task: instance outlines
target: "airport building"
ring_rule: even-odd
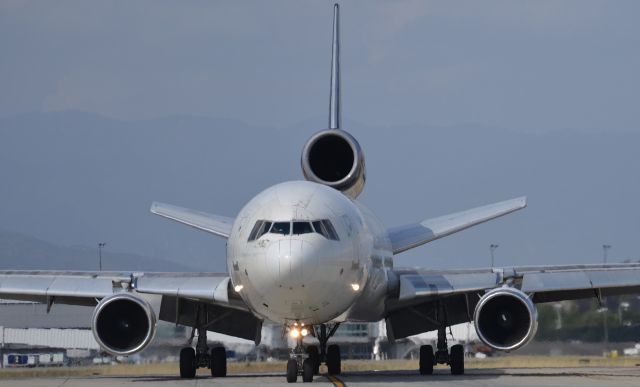
[[[30,302],[0,300],[0,331],[2,335],[1,350],[3,355],[2,366],[25,360],[14,357],[28,355],[28,366],[54,365],[52,361],[47,362],[46,355],[55,355],[58,362],[60,353],[64,353],[64,364],[87,364],[109,362],[101,352],[90,329],[92,309],[87,307],[55,304],[47,314],[46,305]],[[435,332],[404,339],[390,345],[387,339],[385,325],[382,321],[377,323],[347,323],[340,326],[331,342],[340,345],[343,359],[367,359],[410,358],[417,353],[419,345],[436,342]],[[211,345],[222,344],[228,349],[230,357],[240,360],[274,360],[286,358],[293,345],[291,339],[284,335],[282,326],[264,323],[261,343],[257,348],[253,342],[212,332],[207,333]],[[179,350],[187,342],[192,329],[162,322],[158,328],[157,338],[148,349],[128,360],[138,362],[176,361]],[[476,339],[474,330],[469,331],[464,323],[464,327],[452,327],[453,338],[463,341]],[[310,336],[305,339],[306,344],[317,344],[317,340]]]

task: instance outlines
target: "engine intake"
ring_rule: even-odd
[[[505,287],[491,290],[482,297],[476,306],[474,314],[474,323],[479,337],[485,344],[494,349],[505,351],[512,351],[525,345],[534,337],[537,329],[537,309],[528,296],[518,289]]]
[[[156,331],[156,315],[147,301],[127,293],[111,295],[102,299],[95,309],[92,318],[92,329],[95,339],[104,350],[113,355],[120,356],[132,355],[144,349],[152,341]]]
[[[351,198],[355,198],[364,190],[365,180],[365,170],[364,155],[360,146],[353,136],[342,130],[330,129],[318,132],[309,139],[303,149],[301,161],[303,173],[307,180],[326,185],[341,191]]]

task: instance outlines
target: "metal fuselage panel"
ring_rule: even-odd
[[[387,272],[392,266],[391,244],[383,226],[366,208],[332,188],[308,181],[293,181],[272,186],[254,197],[240,212],[235,222],[227,244],[227,261],[233,285],[250,308],[260,317],[279,323],[298,322],[308,324],[313,324],[350,319],[372,321],[380,319],[384,310],[384,300],[387,293]],[[254,241],[249,241],[249,236],[255,224],[260,220],[275,222],[306,221],[311,222],[324,219],[331,220],[340,240],[330,240],[316,232],[297,235],[266,234]]]

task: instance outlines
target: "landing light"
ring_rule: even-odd
[[[351,284],[351,286],[354,292],[355,291],[359,291],[360,287],[360,285],[356,283],[352,283],[354,284]]]
[[[243,285],[238,285],[234,286],[234,288],[235,292],[239,292],[243,289]]]
[[[301,334],[303,337],[308,335],[309,332],[308,331],[306,328],[303,328],[300,333],[301,333]]]
[[[292,328],[290,331],[290,336],[295,339],[296,338],[298,338],[300,334],[300,330],[299,332],[298,328]]]

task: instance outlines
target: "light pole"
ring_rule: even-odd
[[[491,264],[491,268],[495,267],[494,266],[494,251],[500,246],[497,244],[491,244],[490,246]]]
[[[607,264],[608,258],[608,250],[611,249],[612,246],[607,244],[603,244],[602,246],[603,250],[603,264]]]
[[[99,271],[102,271],[102,248],[107,244],[104,242],[99,242],[98,245],[98,249],[99,267]]]
[[[608,349],[609,345],[609,341],[608,320],[608,309],[606,299],[606,297],[602,297],[602,311],[603,317],[604,343],[604,349],[607,357],[609,354]],[[607,265],[608,251],[612,246],[608,244],[602,244],[603,252],[603,265]]]

